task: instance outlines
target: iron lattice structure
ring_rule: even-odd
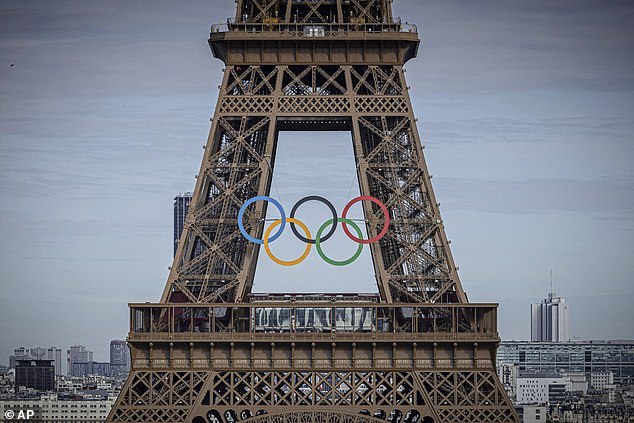
[[[226,64],[207,144],[186,223],[160,304],[131,304],[129,344],[132,356],[132,372],[107,422],[323,422],[518,422],[517,416],[495,374],[495,354],[498,341],[495,304],[469,304],[459,280],[425,162],[402,66],[417,54],[419,41],[416,28],[392,17],[391,0],[237,0],[236,16],[221,25],[213,25],[209,42],[214,55]],[[361,194],[378,198],[389,208],[390,224],[387,234],[370,246],[379,294],[376,298],[355,297],[315,299],[296,296],[291,302],[269,297],[250,297],[260,245],[248,242],[237,228],[238,211],[248,198],[269,194],[279,131],[286,130],[351,131]],[[245,228],[257,238],[263,235],[266,203],[257,202],[244,213]],[[362,204],[368,236],[375,237],[385,224],[381,210],[371,202]]]

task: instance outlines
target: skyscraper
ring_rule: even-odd
[[[564,299],[558,296],[552,291],[548,294],[548,298],[544,299],[541,303],[536,303],[531,305],[531,341],[536,342],[565,342],[570,340],[569,325],[569,306]]]
[[[87,350],[85,346],[81,345],[71,346],[67,352],[68,372],[71,376],[76,376],[74,373],[75,363],[85,363],[93,361],[93,351]]]
[[[110,370],[112,375],[125,374],[129,372],[129,365],[130,359],[129,350],[126,341],[122,340],[112,340],[110,343]]]
[[[46,356],[45,358],[49,360],[54,360],[55,372],[56,375],[62,375],[62,352],[61,348],[53,346],[47,349]]]
[[[42,360],[46,359],[47,349],[37,346],[39,347],[31,348],[30,351],[30,355],[34,358],[38,360]]]
[[[9,357],[9,367],[10,369],[14,369],[16,367],[18,358],[19,359],[28,359],[32,358],[31,354],[30,349],[24,347],[20,347],[14,350],[14,354]]]
[[[184,227],[185,221],[190,205],[192,199],[193,193],[189,192],[184,194],[180,194],[174,198],[174,237],[173,250],[175,255],[178,247],[178,243],[182,232]]]
[[[50,347],[47,349],[39,346],[31,349],[23,347],[14,350],[14,354],[9,358],[10,368],[15,368],[18,359],[22,359],[26,360],[30,359],[41,360],[54,360],[55,374],[60,376],[62,373],[62,350],[54,346]]]

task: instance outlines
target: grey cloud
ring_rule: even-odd
[[[495,0],[472,2],[460,1],[456,2],[403,0],[395,3],[396,13],[417,21],[422,40],[420,60],[409,65],[423,70],[408,74],[409,82],[429,92],[465,90],[479,91],[494,90],[514,90],[532,88],[554,89],[569,88],[627,90],[634,88],[634,76],[631,71],[633,62],[631,50],[634,33],[634,3],[618,1],[545,1],[515,2]]]
[[[444,178],[440,177],[434,180],[445,201],[443,205],[453,210],[468,209],[498,213],[526,214],[552,212],[564,212],[587,213],[606,219],[612,215],[634,217],[634,181],[609,179],[597,180],[581,180],[546,178],[542,179],[509,180]]]
[[[572,136],[599,137],[612,140],[630,140],[631,121],[619,118],[608,118],[593,116],[585,117],[556,117],[536,119],[513,119],[505,117],[459,118],[442,121],[427,119],[421,129],[427,144],[450,142],[454,143],[491,142],[529,142],[534,143],[547,142],[562,135],[568,138]]]

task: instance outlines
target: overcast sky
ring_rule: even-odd
[[[222,64],[211,57],[207,42],[209,25],[233,14],[234,1],[0,1],[0,223],[3,235],[0,247],[0,364],[18,347],[83,344],[96,351],[95,360],[107,360],[108,342],[127,335],[128,302],[158,301],[172,256],[172,199],[177,193],[193,190],[220,81]],[[580,338],[634,338],[634,269],[633,70],[634,3],[627,1],[395,0],[395,14],[417,24],[422,40],[418,58],[407,63],[407,76],[433,182],[464,287],[471,301],[500,302],[499,326],[503,339],[526,339],[530,337],[529,308],[549,291],[549,270],[553,269],[555,290],[571,304],[572,334]],[[273,193],[289,208],[301,195],[325,194],[341,207],[355,191],[352,152],[348,134],[297,136],[291,133],[281,135]],[[286,273],[263,258],[257,271],[255,291],[374,291],[368,252],[353,267],[333,270],[313,259]],[[308,167],[326,169],[324,176],[302,171]]]

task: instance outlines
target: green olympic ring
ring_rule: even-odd
[[[352,263],[359,257],[362,252],[364,244],[359,243],[357,250],[353,256],[346,260],[338,261],[331,259],[325,255],[321,247],[320,237],[323,232],[328,226],[333,224],[334,219],[328,219],[319,229],[315,237],[315,246],[320,257],[326,262],[332,265],[337,266],[345,266]],[[340,217],[337,220],[338,223],[343,223],[350,224],[355,230],[357,234],[358,238],[362,238],[362,233],[360,228],[352,220]]]

